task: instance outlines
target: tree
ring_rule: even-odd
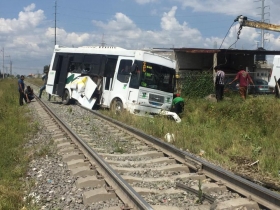
[[[43,71],[43,73],[46,73],[49,69],[50,65],[45,65]]]

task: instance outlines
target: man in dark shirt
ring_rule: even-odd
[[[24,90],[25,86],[24,81],[24,77],[22,74],[19,80],[18,79],[18,83],[19,99],[19,105],[22,106],[23,104],[23,99],[24,99],[26,103],[27,101],[24,95]]]
[[[33,89],[29,86],[28,85],[25,91],[25,97],[28,103],[32,102],[30,101],[34,99],[34,96]]]

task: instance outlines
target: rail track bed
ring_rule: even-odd
[[[192,209],[276,209],[280,206],[280,195],[275,193],[224,170],[162,141],[145,134],[140,131],[103,116],[98,112],[87,110],[75,105],[66,106],[56,101],[47,102],[44,98],[34,106],[41,114],[46,127],[53,132],[52,138],[56,142],[58,151],[71,175],[75,178],[75,185],[81,192],[84,209],[159,209],[163,210]],[[103,203],[102,208],[96,204]],[[47,107],[42,108],[46,103]]]

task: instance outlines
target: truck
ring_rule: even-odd
[[[65,47],[56,45],[53,54],[50,65],[46,87],[46,92],[52,95],[58,96],[62,98],[62,102],[66,105],[75,100],[82,106],[89,109],[93,109],[97,105],[101,107],[110,109],[117,113],[126,110],[133,114],[153,116],[154,115],[162,115],[169,116],[177,122],[182,121],[176,113],[171,111],[173,96],[175,85],[175,72],[176,62],[168,58],[147,51],[137,50],[127,50],[119,47],[101,46]]]

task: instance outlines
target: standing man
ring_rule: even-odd
[[[215,66],[214,69],[216,73],[215,82],[216,97],[217,101],[218,102],[222,100],[223,100],[224,88],[224,81],[225,75],[224,71],[220,70],[219,70],[218,66]]]
[[[240,95],[244,100],[246,99],[247,91],[248,84],[251,83],[253,86],[254,84],[248,72],[246,72],[243,68],[243,66],[240,66],[239,69],[239,71],[236,76],[235,79],[231,82],[228,84],[232,84],[234,81],[239,80],[239,91]]]
[[[26,103],[26,99],[24,93],[25,86],[24,81],[24,77],[25,76],[21,75],[19,81],[18,79],[18,83],[19,99],[19,105],[22,106],[23,104],[23,99],[24,99]]]
[[[48,71],[43,75],[42,79],[44,82],[43,86],[40,88],[39,93],[39,98],[41,98],[41,96],[44,89],[45,91],[46,87],[46,86],[48,78]],[[49,93],[49,97],[48,100],[50,101],[51,96]]]

